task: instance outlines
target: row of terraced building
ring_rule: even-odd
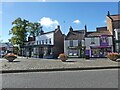
[[[54,30],[49,32],[44,32],[41,30],[40,34],[34,38],[29,36],[28,41],[25,46],[22,47],[22,55],[31,57],[46,58],[57,58],[60,53],[64,53],[69,57],[85,57],[85,55],[89,55],[91,57],[105,57],[108,52],[116,52],[120,53],[120,14],[114,15],[110,15],[109,11],[108,14],[106,17],[107,26],[99,27],[96,28],[96,31],[91,31],[87,29],[87,25],[85,25],[84,29],[79,30],[75,30],[70,26],[68,34],[66,35],[63,34],[60,28],[60,26],[56,27],[58,28]]]

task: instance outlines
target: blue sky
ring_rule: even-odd
[[[70,25],[71,26],[76,30],[84,29],[84,25],[86,24],[88,29],[88,31],[93,31],[98,27],[102,26],[106,26],[106,21],[105,23],[107,13],[109,10],[111,14],[117,14],[118,12],[118,3],[116,2],[70,2],[48,2],[3,2],[2,5],[2,13],[0,11],[0,13],[2,16],[2,38],[5,43],[6,41],[7,43],[8,39],[12,36],[8,35],[9,31],[12,27],[11,22],[15,20],[16,18],[20,17],[23,19],[30,20],[28,21],[35,22],[39,22],[43,25],[43,29],[45,32],[49,31],[54,30],[57,25],[60,25],[63,33],[67,34],[69,30]]]

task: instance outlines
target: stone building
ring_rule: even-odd
[[[93,32],[87,32],[87,34],[85,38],[86,53],[88,55],[91,57],[106,57],[106,55],[108,52],[112,52],[113,50],[112,37],[112,33],[111,35],[110,31],[107,30],[107,27],[99,27],[95,29],[97,29],[97,30]]]
[[[73,30],[72,26],[71,28],[70,26],[69,31],[66,37],[65,36],[64,45],[64,53],[68,55],[68,57],[84,57],[85,53],[85,44],[84,43],[85,35],[87,31],[86,25],[84,30]]]
[[[107,31],[108,29],[113,36],[112,38],[113,40],[113,48],[114,52],[120,52],[120,36],[119,38],[120,34],[120,14],[112,15],[111,16],[109,11],[108,10],[108,15],[106,16],[107,22]]]

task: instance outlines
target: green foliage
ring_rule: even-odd
[[[28,35],[34,37],[38,35],[40,31],[39,31],[41,27],[40,23],[34,22],[36,23],[30,22],[27,20],[19,18],[16,19],[16,20],[12,22],[13,27],[12,28],[9,32],[9,34],[12,34],[14,36],[10,37],[12,38],[8,40],[13,44],[11,45],[15,45],[16,44],[21,46],[24,45],[25,41],[27,41],[27,35],[30,34]]]
[[[13,27],[11,29],[9,32],[10,33],[8,34],[13,36],[9,39],[9,43],[10,41],[13,46],[16,45],[18,45],[17,49],[16,49],[13,51],[17,53],[21,50],[20,47],[24,45],[26,44],[24,43],[28,40],[27,39],[28,34],[33,37],[37,36],[39,33],[39,31],[41,27],[40,23],[36,23],[38,22],[34,23],[27,21],[29,20],[21,19],[20,17],[18,18],[12,22]]]
[[[28,25],[29,29],[28,30],[30,34],[30,36],[34,36],[32,37],[37,36],[38,36],[41,24],[40,26],[40,23],[35,22],[35,23],[30,22]]]
[[[27,30],[29,21],[28,21],[24,19],[22,20],[21,18],[17,18],[16,20],[12,22],[13,27],[12,28],[10,32],[9,30],[9,34],[11,34],[14,36],[10,37],[12,38],[8,40],[14,45],[17,44],[24,45],[24,43],[26,40],[27,34]]]

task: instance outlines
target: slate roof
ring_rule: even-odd
[[[76,30],[74,31],[69,31],[69,32],[66,37],[65,40],[79,40],[77,39],[82,40],[86,37],[85,36],[84,34],[85,30]]]
[[[47,32],[43,32],[41,35],[52,33],[56,33],[59,29],[60,31],[60,26],[58,25],[56,29],[52,31]]]
[[[97,36],[106,35],[111,36],[112,35],[107,29],[107,27],[97,27],[99,28],[95,28],[98,30],[91,32],[87,32],[87,36],[89,37],[90,36]]]
[[[114,20],[112,21],[116,21],[120,20],[120,14],[116,14],[118,15],[110,15],[110,17]]]
[[[56,30],[52,31],[51,31],[43,33],[42,35],[52,33],[56,32],[54,31]]]

